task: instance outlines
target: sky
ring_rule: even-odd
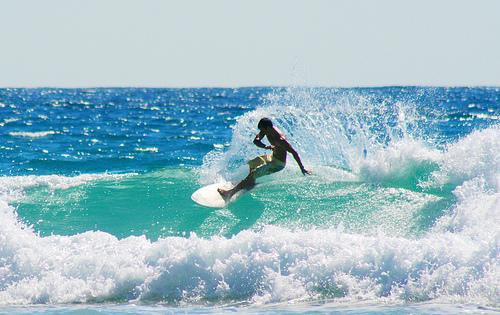
[[[350,86],[420,85],[433,86],[500,86],[500,1],[416,0],[331,0],[327,1],[259,0],[246,1],[232,0],[178,0],[0,0],[0,87],[189,87],[288,86],[292,85],[341,87]]]

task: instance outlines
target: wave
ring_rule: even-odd
[[[397,145],[374,154],[387,162],[387,156],[397,160],[379,174],[368,159],[365,174],[373,180],[386,180],[391,172],[406,172],[422,161],[436,162],[439,168],[431,172],[431,185],[453,184],[454,205],[423,236],[416,238],[397,237],[383,232],[371,235],[350,232],[342,226],[318,229],[290,229],[272,226],[242,231],[229,238],[218,236],[205,238],[192,234],[188,237],[168,237],[152,241],[143,236],[131,236],[121,239],[105,232],[91,231],[71,236],[54,235],[42,237],[21,222],[10,202],[29,186],[46,184],[54,189],[63,189],[90,181],[121,175],[82,175],[75,178],[56,176],[31,176],[4,178],[0,210],[0,304],[67,303],[92,303],[106,301],[144,301],[198,304],[208,302],[246,301],[255,304],[323,299],[333,299],[339,303],[351,303],[355,301],[379,301],[390,303],[429,301],[477,304],[500,307],[500,228],[500,175],[496,167],[499,157],[495,150],[483,150],[500,138],[500,129],[493,127],[469,135],[448,147],[445,151],[426,150],[422,147]],[[478,153],[478,158],[469,159],[467,163],[457,163],[458,152],[463,152],[462,158],[470,157],[470,151]]]
[[[421,141],[410,139],[402,139],[376,151],[365,158],[360,164],[359,171],[359,175],[364,181],[375,182],[393,182],[413,180],[415,181],[414,185],[418,184],[419,177],[425,176],[438,167],[443,158],[442,153],[438,150],[428,147]]]
[[[51,131],[47,131],[27,132],[9,132],[9,135],[13,137],[18,137],[35,138],[39,138],[48,137],[46,136],[57,134],[58,132],[50,130]]]
[[[257,304],[282,301],[336,298],[340,302],[367,300],[381,300],[387,302],[411,302],[432,300],[446,302],[476,303],[498,306],[499,273],[498,260],[498,236],[479,234],[472,238],[470,234],[432,232],[417,241],[381,235],[374,237],[346,233],[335,229],[322,230],[294,231],[269,226],[260,231],[244,231],[229,239],[218,237],[204,239],[193,235],[188,238],[172,237],[151,242],[144,237],[130,237],[120,240],[104,232],[88,232],[69,237],[55,236],[41,238],[31,231],[20,226],[12,212],[2,207],[1,247],[2,263],[0,304],[62,303],[88,303],[121,300],[155,301],[199,303],[205,301],[245,300]],[[498,208],[490,208],[498,218]],[[498,205],[499,195],[493,197]]]
[[[42,236],[21,221],[11,203],[21,198],[28,188],[43,184],[52,189],[64,189],[96,180],[129,175],[31,176],[0,178],[0,305],[115,302],[120,301],[200,304],[207,303],[246,302],[254,304],[332,299],[338,303],[369,301],[389,303],[421,302],[477,304],[500,308],[500,156],[496,149],[500,147],[500,128],[494,126],[473,132],[459,140],[442,147],[433,146],[419,131],[420,117],[411,103],[379,104],[364,96],[341,95],[334,100],[338,107],[326,106],[321,95],[309,100],[310,94],[295,93],[282,99],[270,98],[265,106],[243,115],[235,126],[231,143],[227,151],[216,150],[208,155],[199,171],[201,183],[214,181],[220,178],[235,180],[245,172],[244,159],[260,152],[250,144],[257,121],[264,115],[273,118],[299,150],[306,165],[318,165],[315,180],[326,183],[345,181],[395,190],[400,186],[414,194],[417,189],[431,195],[443,194],[451,203],[440,210],[440,214],[424,233],[409,238],[381,231],[377,233],[354,230],[343,224],[329,227],[283,227],[267,224],[252,226],[229,237],[217,236],[201,237],[193,233],[188,237],[166,237],[153,241],[144,236],[130,236],[120,239],[108,233],[91,231],[69,236],[56,235]],[[287,165],[286,178],[276,184],[284,187],[292,181],[303,180],[298,169]],[[394,207],[402,213],[413,201],[405,199]],[[299,205],[281,211],[301,213]],[[375,197],[381,199],[391,197],[383,194]]]
[[[484,130],[477,130],[455,143],[448,146],[444,154],[443,161],[440,166],[440,170],[434,174],[435,180],[442,184],[448,183],[459,184],[465,181],[479,177],[484,177],[488,184],[497,190],[500,186],[498,179],[498,173],[500,169],[500,157],[498,148],[500,148],[500,126],[494,126]]]
[[[19,118],[6,118],[2,121],[4,122],[0,122],[0,127],[2,127],[6,125],[20,120]],[[1,105],[0,107],[1,109]]]
[[[71,177],[58,175],[45,175],[37,176],[39,175],[17,176],[0,176],[0,200],[9,203],[20,200],[24,197],[24,194],[27,189],[39,186],[46,186],[51,190],[62,189],[66,189],[84,184],[92,181],[101,180],[106,180],[119,179],[137,174],[134,173],[124,174],[111,174],[106,173],[102,174],[83,174]]]

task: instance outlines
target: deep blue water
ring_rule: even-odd
[[[69,174],[110,171],[145,171],[170,166],[200,166],[204,156],[218,144],[228,145],[232,135],[231,126],[235,125],[238,117],[264,104],[266,96],[291,95],[293,90],[282,88],[198,89],[151,89],[115,88],[111,89],[0,89],[1,114],[3,120],[1,132],[2,155],[0,172],[5,175],[44,174]],[[432,131],[422,132],[437,134],[440,142],[448,142],[498,121],[498,107],[500,92],[495,88],[440,88],[388,87],[383,88],[333,89],[320,88],[312,90],[312,94],[333,106],[335,100],[349,93],[355,93],[357,97],[369,97],[372,104],[410,102],[429,119],[434,119]],[[14,137],[9,133],[51,131],[53,135],[39,138],[29,137]],[[158,148],[156,155],[136,150],[143,148]]]

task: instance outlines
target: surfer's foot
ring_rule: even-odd
[[[231,195],[231,191],[229,190],[225,190],[221,188],[218,188],[217,190],[221,196],[225,199],[229,198]]]

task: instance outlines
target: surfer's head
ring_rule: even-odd
[[[273,125],[272,121],[268,118],[263,118],[259,121],[258,125],[258,129],[260,130],[264,130],[268,128],[272,128],[273,126]]]

